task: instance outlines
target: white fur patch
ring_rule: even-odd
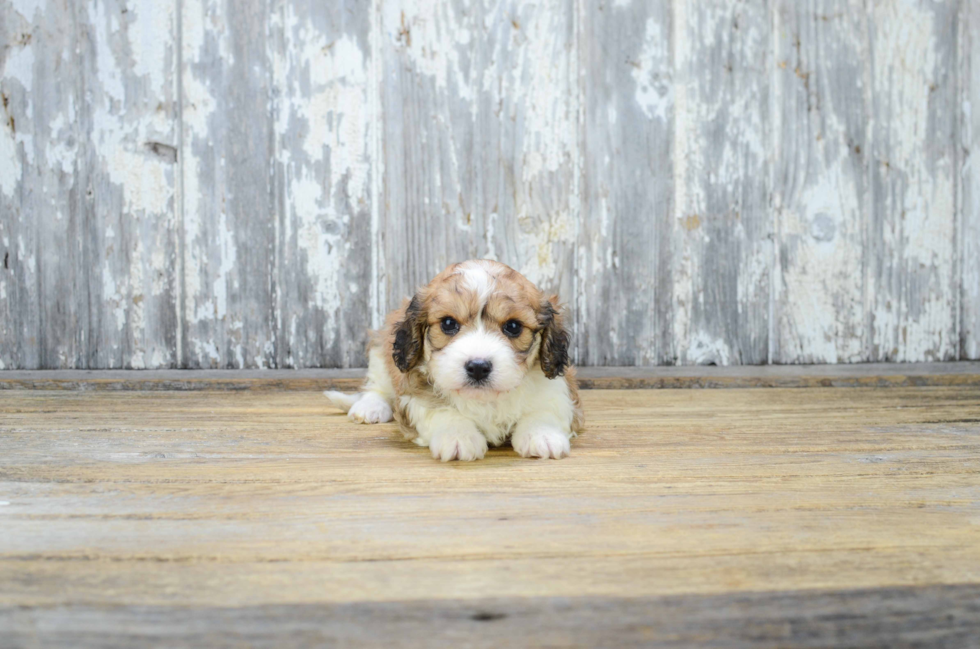
[[[488,448],[487,439],[474,428],[465,426],[460,428],[445,428],[434,431],[429,442],[429,447],[433,458],[446,462],[454,460],[465,461],[473,461],[483,458]]]
[[[477,399],[464,395],[449,395],[450,407],[434,409],[428,406],[425,400],[402,396],[402,407],[410,424],[417,430],[419,437],[415,440],[418,445],[428,446],[436,430],[446,429],[475,428],[494,446],[502,444],[512,433],[516,434],[526,426],[542,426],[546,423],[570,438],[573,413],[573,406],[567,383],[561,379],[548,380],[539,368],[533,368],[518,387],[493,399]]]
[[[482,261],[472,261],[464,263],[458,270],[457,273],[462,276],[463,286],[472,291],[478,296],[478,300],[481,307],[486,303],[492,293],[495,283],[495,279],[489,271],[490,265]]]
[[[568,456],[570,452],[570,444],[569,435],[556,426],[545,423],[536,422],[528,426],[521,427],[514,434],[511,441],[514,450],[523,457],[532,457],[558,459]]]
[[[485,331],[481,328],[461,335],[454,339],[440,352],[432,356],[429,365],[429,373],[437,390],[446,395],[461,391],[474,399],[485,399],[497,397],[497,393],[507,392],[517,387],[524,376],[524,370],[518,361],[510,344],[499,334]],[[469,360],[485,360],[491,363],[492,369],[486,384],[478,388],[470,386],[465,366]]]
[[[331,403],[335,407],[342,410],[344,413],[349,412],[350,409],[362,395],[360,394],[348,394],[337,391],[331,391],[327,390],[323,394]]]
[[[365,392],[351,407],[348,413],[348,418],[357,423],[373,424],[378,423],[386,423],[392,420],[393,416],[392,410],[387,400],[375,392]]]

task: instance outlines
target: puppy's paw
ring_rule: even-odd
[[[454,460],[471,461],[482,459],[487,451],[488,447],[486,438],[476,430],[463,428],[435,431],[429,443],[429,447],[433,458],[446,462]]]
[[[570,452],[570,445],[569,436],[557,428],[543,425],[517,431],[511,441],[514,450],[523,457],[532,457],[558,459],[568,456]]]
[[[352,422],[369,424],[384,423],[391,421],[393,417],[392,409],[386,400],[378,394],[371,392],[367,392],[351,406],[347,416]]]

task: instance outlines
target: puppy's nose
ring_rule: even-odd
[[[479,382],[484,380],[492,372],[492,365],[490,361],[482,359],[474,359],[466,362],[464,368],[469,378],[474,381]]]

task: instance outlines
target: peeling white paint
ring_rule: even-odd
[[[112,46],[114,37],[104,3],[98,0],[94,0],[89,5],[90,22],[94,32],[92,40],[96,48],[96,64],[98,71],[98,79],[103,93],[107,94],[112,101],[122,104],[126,99],[123,83],[120,62],[116,60],[116,54]]]
[[[34,20],[36,13],[47,4],[47,0],[9,0],[14,11],[22,16],[26,20],[30,22]]]
[[[5,109],[0,114],[3,118],[0,122],[0,193],[11,198],[15,197],[23,172],[21,154],[18,150],[18,138],[14,131]],[[14,44],[6,48],[6,59],[0,74],[4,87],[18,88],[29,103],[33,84],[35,59],[34,50],[31,45]],[[34,8],[25,2],[15,4],[14,9],[19,12],[30,12],[24,16],[33,16]],[[32,151],[27,151],[29,165],[33,161]],[[28,149],[31,142],[27,141]]]
[[[311,179],[296,179],[292,182],[290,196],[294,214],[298,222],[297,240],[300,249],[304,254],[303,260],[306,273],[314,288],[312,304],[305,306],[313,306],[331,312],[339,307],[339,293],[338,280],[342,275],[340,265],[343,259],[338,253],[330,254],[329,250],[343,245],[339,227],[336,234],[328,234],[323,227],[328,223],[336,223],[336,215],[324,211],[319,205],[322,191],[320,185]]]
[[[26,93],[31,93],[33,86],[35,59],[34,46],[27,44],[15,44],[7,45],[7,54],[2,73],[5,84],[14,81],[18,82],[23,88]]]
[[[463,101],[472,103],[475,97],[475,88],[461,66],[460,51],[471,45],[472,33],[462,21],[466,19],[465,11],[458,18],[455,5],[448,2],[433,2],[429,0],[405,0],[401,2],[382,2],[383,22],[388,40],[406,56],[415,70],[435,79],[437,90],[450,92]]]
[[[948,45],[938,40],[936,18],[951,10],[941,6],[910,3],[875,5],[871,13],[876,27],[874,45],[874,91],[882,110],[887,110],[875,132],[874,154],[888,166],[876,170],[884,187],[875,194],[881,211],[892,215],[885,228],[883,253],[889,257],[902,282],[897,294],[888,278],[876,278],[875,289],[874,337],[882,355],[902,361],[947,359],[958,350],[957,325],[953,320],[955,308],[951,292],[955,259],[955,191],[951,156],[940,157],[932,149],[932,126],[940,117],[933,106],[944,69],[936,57],[939,48]]]
[[[221,358],[216,345],[213,340],[204,341],[193,339],[191,343],[195,350],[195,354],[198,358],[207,360],[210,367],[218,367],[220,363]]]
[[[642,48],[636,60],[630,62],[632,68],[632,76],[636,84],[635,99],[637,103],[648,118],[657,118],[666,124],[673,106],[672,87],[670,72],[670,42],[669,35],[664,33],[662,23],[652,18],[648,18],[645,25],[645,35]]]
[[[758,20],[750,3],[673,1],[662,15],[628,0],[604,4],[608,20],[630,20],[631,45],[616,60],[622,85],[608,101],[587,102],[580,69],[590,10],[580,3],[372,2],[369,38],[322,7],[290,3],[273,4],[266,41],[256,43],[254,74],[269,77],[269,108],[255,120],[273,119],[274,155],[261,179],[285,198],[269,250],[242,252],[237,215],[222,206],[240,190],[220,176],[236,165],[220,135],[227,80],[240,23],[229,19],[228,1],[192,0],[182,3],[182,52],[175,52],[175,3],[130,0],[124,13],[106,0],[84,0],[76,13],[93,48],[70,52],[64,39],[80,31],[50,27],[65,18],[42,0],[6,0],[12,29],[34,37],[8,47],[0,77],[17,117],[17,133],[0,122],[0,202],[30,197],[30,209],[44,210],[44,227],[64,228],[75,215],[64,199],[85,152],[99,224],[92,280],[106,301],[100,325],[106,365],[159,368],[175,362],[156,330],[173,286],[173,241],[165,231],[180,226],[187,347],[206,366],[266,366],[282,344],[285,365],[316,364],[310,333],[314,322],[326,330],[325,343],[347,354],[350,317],[371,293],[372,320],[379,325],[389,277],[475,250],[514,265],[539,284],[556,285],[572,267],[579,315],[601,311],[605,300],[592,276],[621,273],[621,224],[655,215],[626,212],[616,190],[587,178],[589,213],[581,214],[578,183],[584,163],[617,168],[616,137],[643,138],[670,126],[673,190],[667,261],[650,254],[651,268],[669,267],[669,281],[637,285],[665,296],[674,339],[661,343],[683,363],[739,363],[739,334],[714,327],[718,244],[728,239],[731,271],[739,277],[725,306],[740,319],[759,307],[772,271],[778,318],[771,326],[786,360],[859,361],[876,352],[902,360],[933,360],[955,351],[960,320],[966,328],[980,298],[972,236],[980,213],[969,194],[979,165],[967,157],[961,169],[935,129],[958,108],[964,153],[973,147],[970,74],[952,74],[965,94],[949,105],[948,3],[889,2],[860,5],[859,28],[823,21],[803,37],[823,38],[815,49],[832,59],[844,28],[873,49],[847,57],[865,62],[853,108],[827,92],[827,69],[789,68],[772,104],[779,125],[782,98],[807,82],[817,127],[768,208],[791,263],[781,267],[744,213],[742,191],[767,174],[766,162],[790,143],[776,142],[759,98],[769,91],[743,83],[747,69],[771,70],[769,28],[784,16],[776,5],[768,20]],[[406,118],[422,121],[413,140],[423,157],[403,178],[385,177],[380,86],[385,85],[385,110],[402,109],[389,75],[406,67]],[[269,286],[248,285],[253,294],[239,296],[242,265],[253,253],[273,255],[279,302],[274,330],[289,340],[277,341],[260,331],[268,314],[247,311]],[[421,214],[442,224],[421,261],[383,258],[388,225]],[[69,83],[59,106],[37,103],[51,81],[34,74],[56,62],[66,66],[82,53],[95,59],[75,68],[87,75],[81,121]],[[38,241],[14,228],[18,264],[28,279],[0,280],[0,301],[18,294],[16,281],[36,281]],[[594,163],[582,148],[582,100],[614,136]],[[173,102],[177,99],[175,60],[181,61],[183,145],[178,166],[151,151],[148,142],[177,146]],[[642,356],[636,334],[620,325],[596,332],[608,339],[614,361]],[[371,212],[371,287],[356,282],[350,268],[367,236],[358,220]],[[859,156],[846,136],[854,126],[835,110],[864,110],[869,136]],[[884,219],[877,259],[868,259],[870,219]],[[78,351],[59,343],[48,356],[75,364]],[[183,175],[183,215],[174,218],[176,173]],[[611,170],[610,175],[657,176],[635,166]],[[980,347],[964,332],[966,354]],[[386,205],[396,190],[413,196]],[[724,143],[710,130],[724,124]],[[18,219],[41,218],[21,208]],[[866,163],[869,179],[854,171]],[[959,186],[965,205],[954,202]]]
[[[223,320],[228,314],[228,286],[236,281],[236,270],[237,248],[234,238],[234,233],[228,223],[228,215],[223,209],[219,215],[217,227],[217,246],[219,262],[217,272],[212,287],[212,294],[215,300],[213,317],[218,320]]]
[[[129,44],[133,59],[132,73],[139,77],[148,78],[150,86],[154,89],[162,89],[169,83],[168,74],[172,66],[168,59],[168,50],[174,47],[172,37],[175,15],[175,2],[160,2],[153,0],[130,0],[127,6],[130,25],[129,30]]]
[[[724,340],[712,337],[704,332],[696,332],[690,341],[684,356],[688,363],[696,365],[711,365],[728,366],[734,361],[729,347]]]
[[[277,139],[277,173],[281,173],[285,192],[284,218],[277,226],[277,240],[284,242],[286,253],[280,262],[295,270],[294,280],[282,288],[276,317],[284,338],[279,344],[290,351],[282,361],[287,367],[318,362],[308,355],[320,353],[316,345],[343,349],[343,323],[357,317],[354,305],[377,303],[379,289],[356,285],[349,279],[366,263],[372,264],[372,282],[382,280],[366,252],[354,250],[350,239],[367,224],[360,220],[371,218],[370,229],[377,230],[380,161],[371,162],[378,153],[376,128],[380,128],[380,102],[371,83],[380,83],[380,72],[361,31],[353,28],[339,34],[310,16],[334,10],[287,4],[273,22],[275,33],[282,33],[282,44],[270,50],[276,90],[274,131]],[[313,322],[323,330],[323,342],[304,339]],[[379,35],[373,34],[374,46],[380,46]],[[366,296],[354,298],[362,288]]]
[[[672,223],[678,224],[686,217],[699,212],[702,200],[698,185],[687,182],[691,172],[692,154],[689,148],[694,126],[691,122],[690,102],[688,98],[688,85],[694,83],[685,67],[690,53],[690,41],[688,35],[687,0],[673,0],[673,55],[675,62],[674,115],[673,148],[674,152],[673,215]],[[675,261],[672,275],[675,345],[691,338],[692,312],[694,289],[694,277],[698,270],[694,267],[695,261],[689,248],[684,242],[684,234],[676,225],[672,235],[678,257]],[[677,363],[683,363],[688,360],[677,354]]]
[[[6,197],[13,198],[19,185],[22,174],[21,160],[17,150],[17,146],[13,134],[7,125],[0,124],[0,190]]]

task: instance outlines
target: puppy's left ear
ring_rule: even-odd
[[[539,360],[543,371],[547,378],[552,379],[562,375],[569,363],[568,350],[570,336],[564,324],[564,311],[555,295],[542,303],[538,316],[542,335]]]
[[[422,298],[417,294],[412,299],[406,310],[404,319],[395,325],[394,334],[395,334],[392,352],[393,359],[398,369],[404,373],[416,367],[422,359],[425,331],[426,315],[424,311]]]

